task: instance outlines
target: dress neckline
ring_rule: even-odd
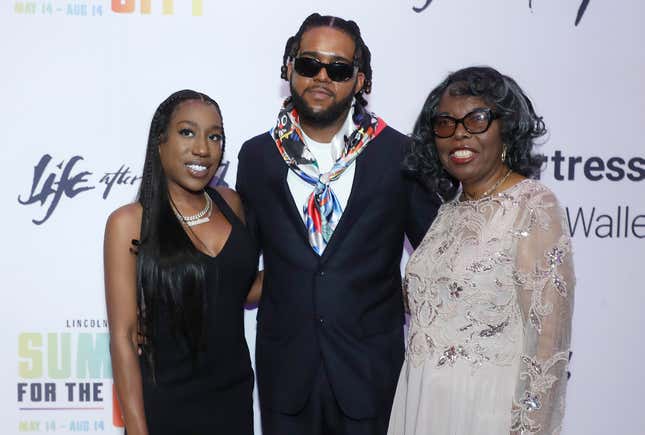
[[[470,200],[468,199],[460,199],[464,193],[460,190],[458,194],[452,202],[458,205],[471,205],[478,204],[492,200],[509,194],[518,189],[525,184],[531,182],[536,181],[529,178],[524,178],[515,184],[503,190],[487,196],[477,199]]]
[[[221,213],[228,222],[230,226],[230,230],[224,243],[219,251],[215,255],[211,255],[198,248],[194,244],[194,246],[198,253],[210,260],[217,260],[227,248],[235,230],[236,224],[241,222],[235,213],[230,207],[224,198],[219,193],[216,189],[207,187],[206,190],[209,195]]]

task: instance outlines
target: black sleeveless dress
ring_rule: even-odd
[[[219,254],[215,258],[199,253],[206,265],[208,300],[205,325],[207,336],[206,349],[199,353],[195,364],[184,338],[170,332],[168,315],[161,312],[158,316],[155,353],[156,383],[152,382],[149,371],[142,357],[141,364],[145,413],[150,435],[240,435],[253,434],[253,420],[252,397],[254,380],[249,353],[244,334],[244,317],[243,304],[257,272],[258,248],[242,223],[217,191],[209,189],[208,193],[232,227],[229,237]]]

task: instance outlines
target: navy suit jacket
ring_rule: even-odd
[[[341,218],[322,256],[316,255],[309,244],[300,209],[294,202],[286,180],[288,168],[268,132],[244,142],[239,155],[237,187],[248,211],[250,226],[254,229],[264,256],[264,285],[257,316],[256,367],[261,405],[285,413],[297,413],[306,404],[317,370],[324,364],[333,391],[343,412],[351,418],[373,418],[390,409],[404,355],[403,330],[404,320],[400,268],[405,233],[414,247],[419,243],[436,214],[439,203],[437,196],[402,174],[401,163],[409,138],[387,126],[357,158],[352,190]]]

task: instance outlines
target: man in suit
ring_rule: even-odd
[[[264,282],[257,320],[256,363],[264,435],[374,435],[386,433],[390,410],[404,353],[403,336],[404,312],[402,300],[400,263],[405,233],[416,247],[435,216],[438,198],[404,175],[400,167],[409,139],[366,110],[365,94],[371,92],[371,55],[355,22],[314,14],[305,20],[296,35],[287,40],[281,76],[290,83],[291,97],[286,100],[273,129],[246,142],[239,153],[237,188],[247,207],[264,255]]]

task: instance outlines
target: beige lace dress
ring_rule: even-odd
[[[418,248],[411,257],[406,268],[406,293],[411,316],[405,360],[399,379],[388,431],[388,435],[453,435],[548,434],[559,433],[564,412],[573,302],[574,277],[570,241],[561,209],[553,193],[537,181],[526,179],[500,194],[475,201],[453,201],[443,204],[435,221]]]

